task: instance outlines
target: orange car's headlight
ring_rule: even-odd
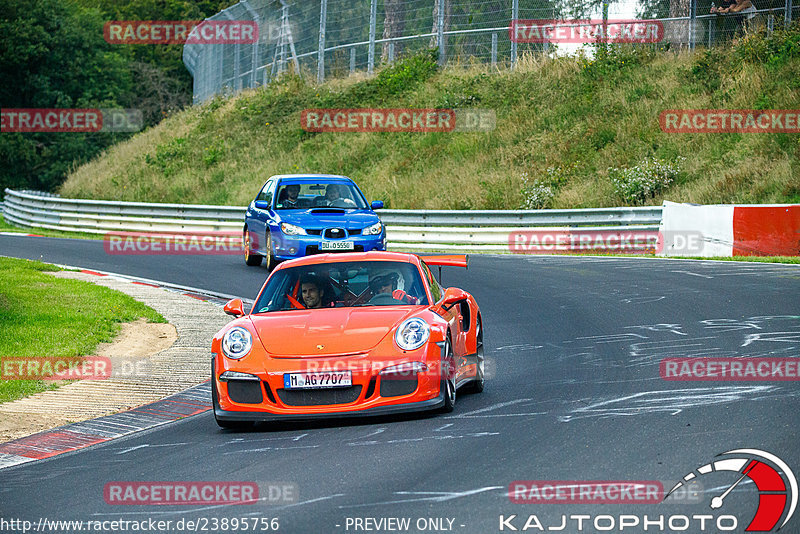
[[[401,324],[396,331],[395,336],[395,342],[402,350],[414,350],[423,346],[428,340],[430,333],[430,327],[426,321],[416,317],[412,317]]]
[[[252,336],[247,329],[240,327],[233,327],[224,334],[221,345],[222,351],[226,357],[233,359],[240,359],[248,354],[252,347]]]

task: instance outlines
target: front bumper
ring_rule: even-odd
[[[295,358],[269,358],[264,371],[249,369],[220,355],[215,355],[212,359],[214,398],[214,411],[217,419],[227,421],[258,421],[301,420],[334,417],[353,417],[433,410],[444,405],[444,396],[441,390],[441,347],[434,342],[416,351],[380,358],[367,355],[343,357]],[[352,386],[341,388],[313,389],[284,389],[284,373],[317,371],[322,372],[327,370],[351,370]],[[428,370],[399,376],[380,373],[387,368],[407,361],[420,361],[426,364]],[[219,379],[225,371],[247,372],[253,379]]]
[[[381,406],[355,411],[341,412],[317,413],[275,414],[262,412],[226,411],[214,406],[214,412],[217,419],[221,421],[261,421],[265,422],[282,421],[301,421],[336,418],[369,417],[381,416],[400,413],[412,413],[438,409],[445,405],[444,393],[440,392],[439,396],[432,399],[399,405]]]
[[[339,239],[327,239],[321,236],[315,235],[289,236],[281,233],[279,238],[273,234],[274,255],[276,259],[283,261],[320,253],[341,252],[359,252],[386,251],[386,238],[385,231],[380,234],[367,236],[360,235]],[[353,248],[338,250],[321,249],[321,242],[334,243],[340,243],[349,242],[353,243]]]

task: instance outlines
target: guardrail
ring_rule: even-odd
[[[547,229],[554,232],[579,227],[583,231],[625,232],[638,231],[658,231],[663,209],[657,206],[563,210],[379,210],[378,214],[387,229],[387,239],[392,250],[509,252],[509,235],[513,232]],[[100,234],[121,231],[178,233],[188,232],[236,231],[242,229],[245,207],[127,202],[60,198],[50,194],[6,189],[3,210],[5,221],[16,226]]]

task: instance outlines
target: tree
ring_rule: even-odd
[[[132,82],[125,55],[111,49],[102,37],[103,18],[97,10],[81,8],[73,3],[56,0],[0,0],[0,78],[4,82],[0,87],[0,100],[4,108],[104,108],[123,107],[130,104]],[[4,164],[0,170],[0,190],[9,186],[52,190],[57,186],[74,163],[85,161],[119,138],[121,134],[97,133],[20,133],[2,132],[0,136],[0,155]]]
[[[405,28],[405,21],[404,0],[384,0],[384,7],[385,15],[384,24],[383,39],[390,39],[402,36]],[[384,41],[383,45],[382,58],[384,62],[388,60],[389,43]],[[402,46],[402,41],[398,41],[394,43],[396,57],[400,54]]]

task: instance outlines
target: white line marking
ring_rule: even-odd
[[[451,416],[454,417],[462,417],[482,413],[517,404],[535,400],[531,398],[525,398],[523,399],[516,399],[516,400],[499,403],[483,408],[469,412],[464,413],[457,416]]]

